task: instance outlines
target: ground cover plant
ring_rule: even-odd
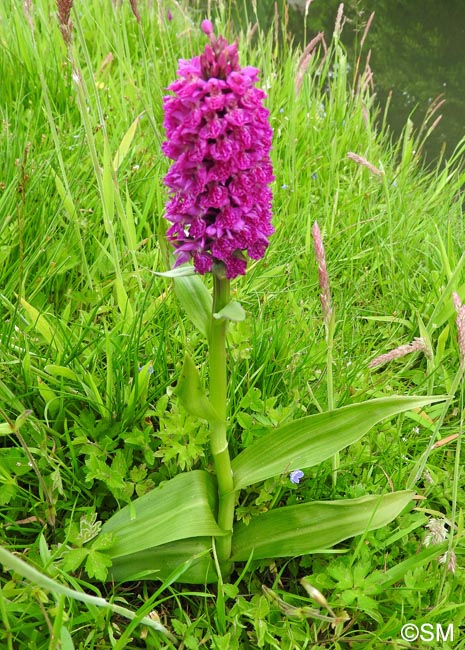
[[[69,14],[70,3],[61,2],[59,21],[53,5],[40,1],[2,7],[2,121],[0,260],[2,317],[0,335],[2,558],[5,568],[0,599],[4,647],[123,648],[141,647],[288,648],[398,645],[403,622],[455,624],[455,639],[443,647],[459,647],[463,604],[463,479],[460,460],[464,301],[461,146],[449,161],[429,171],[421,166],[421,147],[435,118],[433,105],[422,133],[413,133],[408,123],[401,141],[393,143],[371,88],[371,72],[361,58],[348,63],[341,41],[342,13],[331,42],[319,36],[304,52],[294,51],[286,34],[284,7],[272,33],[264,33],[252,20],[241,31],[230,22],[235,6],[223,6],[211,18],[216,32],[239,41],[241,64],[258,67],[273,130],[273,237],[264,260],[249,261],[247,274],[231,283],[234,303],[228,337],[230,455],[266,453],[266,431],[292,431],[292,425],[328,411],[401,396],[411,405],[400,418],[359,424],[370,432],[350,445],[337,444],[316,462],[262,474],[257,456],[243,477],[256,470],[258,482],[245,480],[234,512],[243,539],[261,517],[268,518],[272,554],[243,553],[242,562],[211,584],[181,585],[192,563],[178,565],[179,554],[159,583],[145,557],[132,582],[112,583],[112,514],[128,512],[128,532],[136,501],[188,476],[214,476],[209,429],[192,406],[192,391],[208,380],[204,312],[198,305],[205,293],[197,276],[171,280],[155,274],[173,266],[166,236],[164,179],[170,165],[163,153],[162,100],[182,58],[190,59],[204,50],[203,11],[178,5],[81,3]],[[280,560],[271,536],[283,527],[275,513],[317,501],[366,500],[367,495],[391,495],[412,490],[399,517],[376,531],[365,521],[356,538],[312,554],[295,549]],[[331,281],[331,312],[325,299],[325,265]],[[324,256],[315,220],[321,225],[326,251]]]

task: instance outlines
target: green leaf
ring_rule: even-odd
[[[426,565],[433,560],[439,558],[447,549],[447,543],[435,544],[416,553],[407,559],[394,566],[383,573],[378,582],[381,591],[395,583],[402,580],[407,573],[412,571],[418,567]]]
[[[132,255],[135,268],[135,271],[137,268],[137,260],[134,256],[137,248],[137,240],[138,242],[136,227],[136,221],[134,215],[133,204],[129,192],[128,186],[126,183],[126,208],[124,212],[121,196],[117,195],[118,201],[117,205],[120,216],[120,222],[123,228],[128,248]]]
[[[186,353],[182,371],[176,388],[174,392],[179,398],[183,406],[188,413],[196,417],[202,418],[210,422],[218,422],[219,418],[209,400],[205,394],[202,387],[199,374],[195,365],[190,357]]]
[[[112,563],[112,560],[106,554],[90,549],[87,558],[85,565],[86,571],[90,578],[95,578],[103,582],[107,580],[108,570]]]
[[[79,532],[76,537],[75,542],[80,545],[84,544],[93,539],[97,536],[100,531],[102,525],[101,521],[97,520],[97,513],[89,512],[81,516],[80,521]]]
[[[461,258],[449,279],[447,285],[443,290],[440,296],[435,302],[435,306],[429,321],[428,326],[429,331],[436,329],[443,325],[448,319],[455,315],[455,310],[452,299],[452,292],[456,291],[462,302],[465,300],[465,284],[461,285],[457,288],[458,283],[465,261],[465,255],[462,254]]]
[[[61,650],[75,650],[75,646],[71,635],[67,628],[63,624],[60,629],[60,646]]]
[[[114,285],[115,289],[118,307],[122,316],[127,324],[125,327],[127,328],[134,318],[134,314],[128,295],[121,279],[117,277],[114,281]]]
[[[358,499],[308,503],[276,509],[252,519],[249,524],[240,523],[235,526],[232,541],[232,561],[246,561],[253,553],[253,559],[260,559],[303,555],[328,548],[350,537],[385,526],[397,516],[413,498],[414,491],[402,491],[380,496],[365,496]]]
[[[44,401],[47,409],[54,418],[59,410],[59,397],[57,393],[51,388],[48,385],[44,380],[37,376],[38,389],[40,395]]]
[[[104,223],[107,234],[110,240],[114,241],[115,238],[113,221],[115,212],[115,181],[113,169],[110,157],[110,148],[107,140],[105,137],[104,142],[103,169],[101,179],[101,194],[103,202],[104,212]],[[112,260],[116,270],[118,264],[118,260]]]
[[[59,177],[52,171],[54,177],[56,188],[61,199],[63,207],[71,221],[75,222],[77,217],[76,210],[72,197],[69,191],[65,187],[63,183]]]
[[[312,415],[281,426],[267,433],[239,454],[232,462],[234,477],[234,486],[236,490],[284,473],[317,465],[358,440],[374,425],[384,419],[405,411],[421,407],[434,402],[444,400],[444,396],[418,397],[392,396],[347,406],[328,412]]]
[[[93,551],[101,551],[109,549],[113,544],[114,540],[114,536],[111,532],[106,534],[98,535],[98,537],[93,544],[92,542],[91,549]]]
[[[135,500],[111,517],[102,527],[101,534],[114,533],[115,542],[108,552],[112,558],[116,558],[188,537],[204,537],[217,536],[225,534],[217,525],[215,518],[217,488],[214,477],[205,471],[198,470],[181,474]]]
[[[245,320],[246,316],[246,312],[238,301],[231,301],[222,309],[218,312],[213,314],[214,319],[223,319],[238,322]]]
[[[444,356],[447,341],[449,336],[450,328],[447,323],[437,338],[437,341],[435,357],[435,365],[438,369],[440,367]]]
[[[7,505],[17,493],[18,488],[13,478],[10,483],[6,483],[2,482],[0,494],[0,505]]]
[[[172,278],[176,278],[196,275],[196,271],[192,265],[184,265],[169,270],[164,272],[158,272],[152,271],[152,273],[158,276]]]
[[[8,423],[0,423],[0,436],[7,435],[12,435],[14,432],[14,427]]]
[[[0,547],[0,561],[6,570],[11,570],[25,578],[33,585],[46,589],[55,595],[62,595],[91,606],[103,607],[108,609],[116,614],[131,620],[138,619],[138,623],[152,628],[162,633],[172,641],[176,641],[172,634],[157,621],[145,616],[140,620],[138,613],[116,604],[108,601],[103,598],[73,589],[51,578],[28,564],[19,557],[2,547]]]
[[[35,308],[23,298],[21,298],[21,303],[27,314],[34,328],[45,340],[53,348],[60,354],[62,354],[64,347],[63,341],[58,331],[54,329],[45,317]]]
[[[192,276],[174,278],[174,287],[176,295],[187,316],[198,330],[207,338],[209,337],[212,308],[212,297],[202,281],[198,275]]]
[[[211,537],[198,537],[180,540],[113,559],[112,567],[109,572],[109,577],[118,582],[137,580],[158,580],[165,581],[169,578],[188,584],[204,584],[217,581],[217,576],[210,553],[212,545]]]
[[[124,489],[126,485],[126,481],[127,465],[124,464],[124,455],[120,449],[115,453],[111,468],[105,461],[105,457],[100,454],[102,453],[89,455],[85,462],[87,469],[86,481],[98,480],[104,482],[109,489]]]
[[[128,152],[130,148],[139,122],[143,115],[143,111],[142,113],[138,115],[129,128],[123,137],[113,160],[113,170],[117,172]]]
[[[153,364],[151,360],[143,366],[140,369],[134,380],[134,384],[129,397],[127,406],[124,411],[124,415],[129,419],[133,418],[139,404],[141,406],[146,403],[149,383],[151,375],[153,372]]]
[[[46,372],[54,377],[61,377],[69,379],[73,381],[78,381],[78,377],[74,371],[66,367],[52,364],[44,366],[45,373]]]
[[[67,551],[63,561],[63,569],[67,572],[75,572],[82,563],[88,554],[88,549],[84,548],[78,548]]]

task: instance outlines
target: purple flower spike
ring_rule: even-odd
[[[274,179],[270,156],[272,132],[268,119],[269,111],[263,106],[264,92],[256,87],[259,71],[249,66],[241,68],[238,61],[237,43],[229,44],[222,36],[215,38],[211,21],[203,20],[202,29],[210,41],[201,55],[189,60],[180,60],[177,80],[168,87],[174,94],[164,98],[164,125],[168,139],[162,145],[163,153],[174,161],[165,178],[170,194],[166,209],[166,218],[172,223],[166,235],[175,248],[176,266],[192,259],[197,273],[204,274],[211,271],[215,262],[224,264],[227,279],[245,274],[248,257],[257,261],[263,257],[269,243],[268,238],[274,231],[271,221],[272,193],[268,186]]]
[[[291,482],[295,484],[299,484],[301,479],[304,477],[304,472],[301,470],[295,470],[290,473],[289,477]]]

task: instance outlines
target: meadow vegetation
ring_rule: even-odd
[[[459,627],[465,615],[462,431],[462,369],[452,293],[464,300],[463,140],[451,157],[426,168],[421,151],[437,116],[433,104],[419,133],[408,122],[400,139],[394,141],[387,125],[388,107],[378,107],[363,46],[354,62],[347,59],[340,27],[302,54],[287,35],[284,7],[280,7],[273,29],[265,33],[250,14],[241,29],[230,19],[242,9],[220,3],[211,16],[217,32],[238,40],[241,64],[258,66],[273,129],[273,236],[264,260],[250,263],[246,276],[233,280],[232,291],[248,313],[245,321],[232,324],[229,333],[231,447],[236,454],[274,426],[327,409],[327,351],[312,233],[315,219],[323,232],[335,320],[332,360],[334,407],[390,395],[449,395],[448,399],[381,423],[340,455],[336,482],[330,460],[308,471],[297,485],[285,474],[245,490],[236,513],[246,523],[254,514],[301,501],[352,498],[415,487],[417,500],[388,526],[344,542],[329,552],[238,566],[225,585],[187,587],[154,581],[117,584],[107,581],[109,561],[99,528],[115,511],[178,473],[209,465],[206,424],[186,413],[173,391],[187,349],[200,369],[207,352],[202,336],[186,314],[170,280],[153,274],[170,268],[170,248],[165,239],[165,176],[170,162],[163,156],[162,99],[176,75],[177,61],[202,52],[205,38],[198,26],[206,14],[194,3],[76,2],[67,29],[60,29],[53,2],[3,0],[0,7],[0,152],[0,479],[2,575],[0,596],[1,646],[9,650],[38,649],[185,648],[189,649],[407,647],[399,638],[403,622],[454,623],[455,640],[443,643],[444,649],[465,647]],[[372,369],[368,364],[379,355],[415,340],[422,337],[428,354],[415,352]],[[177,637],[175,641],[140,621],[147,615]],[[25,574],[4,550],[27,562],[30,572]],[[336,626],[319,592],[340,619]],[[107,604],[78,597],[76,593],[105,599]],[[318,591],[302,588],[302,577]]]

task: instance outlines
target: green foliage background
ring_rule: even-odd
[[[237,574],[218,599],[208,589],[182,593],[171,585],[115,587],[101,582],[106,574],[104,555],[94,541],[102,523],[118,508],[167,479],[206,462],[206,427],[184,411],[172,393],[187,347],[199,367],[207,354],[199,334],[186,318],[169,283],[151,272],[169,268],[169,253],[163,239],[165,190],[162,181],[168,166],[159,149],[163,139],[161,101],[180,59],[198,54],[205,40],[197,26],[204,15],[196,6],[171,5],[171,22],[165,4],[140,5],[141,25],[134,19],[129,3],[75,3],[73,42],[74,76],[51,1],[38,0],[29,15],[14,0],[5,0],[0,9],[0,113],[0,405],[2,414],[0,460],[1,544],[63,584],[125,604],[143,616],[153,610],[187,647],[257,648],[347,647],[348,638],[360,638],[367,648],[397,639],[403,620],[459,622],[463,619],[463,474],[456,440],[433,450],[419,486],[419,510],[405,513],[396,524],[343,545],[341,554],[308,556],[299,561],[259,562],[245,578]],[[261,68],[274,130],[274,223],[277,233],[263,263],[254,264],[234,288],[249,317],[232,328],[229,339],[233,451],[259,438],[265,428],[325,409],[325,347],[310,226],[317,218],[324,234],[337,322],[334,356],[336,406],[383,395],[448,393],[459,363],[451,291],[458,290],[463,300],[463,140],[444,166],[425,170],[421,154],[432,118],[420,132],[406,125],[400,139],[393,140],[363,74],[364,50],[359,67],[336,38],[326,57],[321,47],[309,61],[300,93],[295,89],[300,54],[286,39],[283,19],[270,31],[249,28],[239,34],[241,61]],[[314,468],[301,485],[293,486],[285,475],[249,489],[237,512],[245,523],[253,514],[304,500],[351,498],[403,488],[429,442],[441,405],[381,425],[342,455],[338,484],[332,486],[330,462]],[[2,643],[8,648],[171,648],[155,631],[124,622],[107,610],[84,605],[5,571],[1,586]],[[352,624],[332,629],[327,622],[294,615],[260,591],[264,583],[292,607],[316,606],[297,583],[305,573],[334,608],[351,615]],[[432,516],[453,521],[452,544],[458,557],[456,575],[436,561],[446,547],[422,548],[426,522]],[[433,353],[432,361],[416,355],[372,372],[368,360],[420,335],[428,337]],[[460,431],[461,398],[457,396],[440,432],[441,439]],[[385,172],[380,178],[346,157],[352,150]],[[221,5],[215,27],[232,38],[229,8]]]

